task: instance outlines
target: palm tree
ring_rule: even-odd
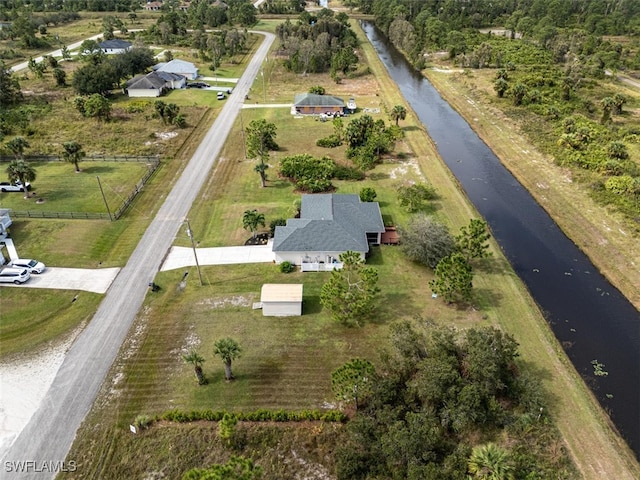
[[[14,183],[18,181],[23,185],[24,191],[24,198],[27,199],[28,195],[27,182],[33,182],[36,178],[36,171],[23,160],[12,160],[6,170],[10,181]]]
[[[237,341],[231,338],[224,338],[215,342],[214,347],[214,354],[220,357],[224,363],[225,373],[225,377],[227,381],[233,380],[235,378],[232,373],[231,366],[233,360],[240,357],[241,349]]]
[[[604,97],[600,102],[603,109],[603,113],[600,122],[604,124],[608,123],[611,119],[611,113],[615,107],[615,101],[610,97]]]
[[[258,213],[256,209],[252,210],[246,210],[243,215],[243,228],[248,230],[252,233],[252,237],[255,238],[256,233],[258,226],[265,227],[265,218],[264,214]]]
[[[262,188],[266,187],[266,180],[267,178],[266,171],[269,167],[268,164],[261,162],[254,167],[254,170],[258,173],[259,173],[261,180],[261,186]]]
[[[475,446],[468,461],[468,469],[474,478],[490,480],[510,480],[514,479],[513,466],[509,463],[508,452],[499,446],[493,443]]]
[[[612,99],[614,103],[614,113],[617,114],[621,114],[623,111],[623,106],[627,101],[626,97],[622,94],[618,92],[613,95]]]
[[[183,359],[186,363],[193,364],[195,373],[199,385],[202,385],[208,383],[203,373],[202,364],[205,360],[196,350],[192,350],[187,354],[183,355]]]
[[[26,139],[22,137],[14,137],[14,138],[6,142],[6,147],[15,155],[16,159],[23,158],[24,150],[30,146]]]
[[[63,145],[64,150],[62,153],[63,158],[68,162],[74,164],[76,172],[81,172],[79,168],[78,163],[81,159],[85,157],[85,153],[82,149],[82,146],[78,143],[74,141],[69,142],[65,142]]]
[[[391,118],[396,121],[396,126],[398,126],[399,122],[399,120],[404,120],[406,117],[407,112],[405,107],[401,105],[395,105],[392,110],[390,114]]]

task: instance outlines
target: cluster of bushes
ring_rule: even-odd
[[[476,478],[516,478],[521,479],[576,478],[568,456],[564,451],[550,454],[561,438],[547,419],[542,387],[533,374],[518,359],[517,343],[512,337],[494,328],[473,328],[461,332],[428,324],[425,329],[403,322],[391,326],[391,343],[376,371],[370,394],[361,400],[361,407],[346,427],[347,438],[337,447],[336,458],[338,479],[384,478],[461,479],[473,472],[470,462],[475,444],[494,441],[504,443],[502,463],[508,475]]]
[[[328,148],[334,148],[342,145],[342,141],[340,137],[336,134],[332,134],[327,137],[320,138],[316,141],[316,145],[321,147]]]
[[[335,410],[324,411],[314,410],[288,411],[282,409],[278,410],[259,409],[251,412],[229,412],[222,410],[206,410],[185,412],[178,410],[171,410],[159,416],[156,416],[156,420],[161,420],[182,423],[204,420],[211,421],[221,421],[226,415],[231,416],[238,421],[255,422],[290,422],[313,421],[334,422],[341,423],[346,422],[347,416],[342,412]]]
[[[359,169],[345,165],[338,164],[332,159],[328,157],[316,158],[308,154],[299,154],[283,158],[280,162],[280,175],[290,180],[295,186],[299,190],[310,193],[318,193],[330,191],[334,188],[331,179],[359,181],[365,178],[364,173]]]

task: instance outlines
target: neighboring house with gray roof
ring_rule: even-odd
[[[329,95],[322,95],[307,93],[303,93],[301,94],[296,94],[294,98],[294,103],[292,109],[292,113],[297,114],[316,114],[339,113],[343,113],[346,105],[343,99]]]
[[[113,39],[104,41],[98,44],[103,53],[108,54],[121,54],[130,51],[132,48],[132,43],[124,40],[117,39]]]
[[[163,72],[152,72],[148,74],[135,77],[126,83],[125,91],[129,97],[160,97],[166,90],[184,88],[187,80],[181,75]]]
[[[169,62],[165,63],[159,63],[152,69],[157,72],[165,72],[177,74],[181,75],[188,80],[195,80],[198,76],[198,69],[193,63],[178,59],[174,59]]]
[[[352,194],[303,194],[301,201],[301,209],[300,218],[288,219],[286,226],[276,226],[272,247],[277,264],[287,260],[296,265],[310,264],[330,266],[338,262],[339,255],[347,251],[357,251],[364,259],[369,251],[370,245],[380,244],[381,235],[385,230],[378,202],[361,202],[358,195]]]

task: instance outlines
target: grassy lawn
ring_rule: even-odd
[[[15,289],[1,288],[0,293],[0,303],[2,307],[2,313],[0,317],[0,358],[27,351],[39,346],[48,340],[58,338],[66,334],[78,326],[90,320],[103,296],[89,292],[67,291],[62,292],[43,290],[38,293],[38,300],[34,301],[34,290],[14,288]],[[72,302],[75,296],[76,300]]]
[[[612,433],[605,416],[565,356],[528,293],[493,242],[493,258],[478,266],[474,283],[476,296],[474,308],[457,308],[432,299],[427,285],[432,272],[406,260],[397,247],[376,247],[369,263],[379,269],[381,296],[374,318],[361,329],[347,329],[335,324],[319,305],[319,292],[327,274],[281,274],[274,265],[202,266],[205,287],[198,286],[195,268],[160,273],[155,280],[163,290],[150,294],[93,408],[82,427],[68,457],[80,465],[73,478],[121,479],[124,473],[146,479],[158,471],[173,479],[189,468],[223,460],[232,453],[220,444],[215,425],[200,423],[185,425],[161,424],[135,437],[128,430],[137,414],[153,414],[174,408],[197,409],[314,408],[331,402],[330,373],[337,366],[356,355],[378,361],[389,324],[400,319],[426,319],[458,327],[498,325],[518,340],[523,361],[539,372],[549,392],[551,411],[584,478],[639,478],[640,472],[624,444]],[[278,159],[285,155],[307,152],[343,161],[344,151],[317,148],[315,140],[332,132],[332,124],[292,118],[286,109],[244,109],[224,148],[216,168],[189,214],[194,235],[200,246],[238,245],[250,235],[241,228],[242,211],[256,208],[268,218],[289,217],[298,192],[276,176]],[[456,230],[477,215],[440,159],[411,110],[402,125],[406,134],[396,151],[361,182],[334,182],[339,193],[356,192],[366,185],[376,189],[384,217],[401,226],[409,216],[398,206],[395,188],[402,183],[424,178],[435,186],[441,198],[434,204],[436,215]],[[346,97],[355,96],[359,107],[382,108],[377,118],[388,120],[384,109],[405,103],[368,44],[363,47],[374,76],[363,76],[334,84],[327,75],[296,76],[276,66],[265,66],[266,93],[262,91],[262,78],[257,78],[250,99],[270,103],[292,103],[294,93],[305,92],[311,85],[324,85],[328,94]],[[294,478],[301,464],[331,466],[330,447],[336,440],[338,427],[315,425],[292,427],[241,425],[252,432],[240,453],[260,459],[269,479]],[[281,150],[271,154],[268,187],[261,189],[253,160],[244,160],[241,128],[256,118],[276,122]],[[304,283],[304,316],[295,318],[264,317],[251,304],[257,300],[262,283]],[[243,356],[233,364],[237,382],[224,383],[222,363],[212,354],[214,340],[227,336],[235,338],[243,348]],[[155,207],[150,197],[163,193],[159,181],[170,181],[179,173],[178,162],[163,170],[137,208],[137,215],[150,217]],[[191,368],[180,357],[194,347],[207,359],[203,367],[210,384],[198,388]],[[198,129],[177,150],[181,162],[198,145]],[[132,248],[144,222],[141,218],[125,229]],[[107,258],[121,258],[111,249],[106,226],[98,243],[105,249]],[[190,239],[180,235],[175,244],[188,245]],[[93,262],[100,256],[91,251],[89,257]],[[293,448],[302,460],[290,456]]]
[[[82,161],[78,164],[82,171],[75,174],[75,166],[66,162],[29,162],[38,175],[32,186],[29,199],[25,199],[22,193],[14,192],[0,193],[0,208],[9,208],[16,211],[47,212],[72,212],[107,213],[97,177],[100,179],[107,203],[112,212],[119,207],[130,194],[150,166],[143,162]]]
[[[124,217],[114,223],[106,220],[35,219],[15,218],[10,233],[21,255],[36,258],[51,266],[83,268],[120,267],[125,264],[165,195],[198,145],[224,103],[216,100],[214,92],[187,89],[171,92],[161,100],[176,103],[187,117],[188,127],[184,129],[164,125],[160,119],[154,117],[153,99],[131,99],[119,93],[113,94],[113,121],[99,122],[81,117],[72,104],[73,92],[71,88],[56,88],[50,73],[42,79],[21,78],[21,85],[27,101],[24,106],[31,120],[24,131],[16,132],[25,136],[31,146],[24,153],[60,155],[64,141],[78,141],[87,154],[130,155],[161,155],[162,163]],[[75,175],[73,165],[63,162],[33,163],[39,176],[33,184],[35,196],[26,201],[20,193],[0,193],[0,207],[18,210],[75,211],[106,212],[96,177],[100,177],[110,208],[116,209],[132,190],[147,168],[145,163],[87,161],[80,162],[81,173]],[[90,318],[102,296],[84,292],[2,288],[0,292],[2,341],[0,345],[0,358],[18,352],[28,353],[64,335]],[[240,75],[246,64],[247,55],[237,55],[233,64],[222,63],[235,76]],[[80,62],[62,62],[69,75]],[[261,36],[251,36],[248,47],[253,52]],[[86,25],[81,38],[85,38],[100,30],[93,19],[95,30],[88,31]],[[72,309],[70,301],[75,295],[79,296]],[[92,301],[79,301],[90,296]]]

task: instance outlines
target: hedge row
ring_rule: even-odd
[[[232,415],[239,421],[266,422],[286,422],[309,421],[337,422],[341,423],[346,422],[347,416],[342,412],[335,410],[324,411],[312,410],[293,411],[260,409],[250,412],[229,412],[222,410],[217,411],[209,410],[195,411],[185,412],[177,410],[170,410],[157,417],[155,419],[183,423],[201,420],[214,421],[220,421],[226,413]]]

